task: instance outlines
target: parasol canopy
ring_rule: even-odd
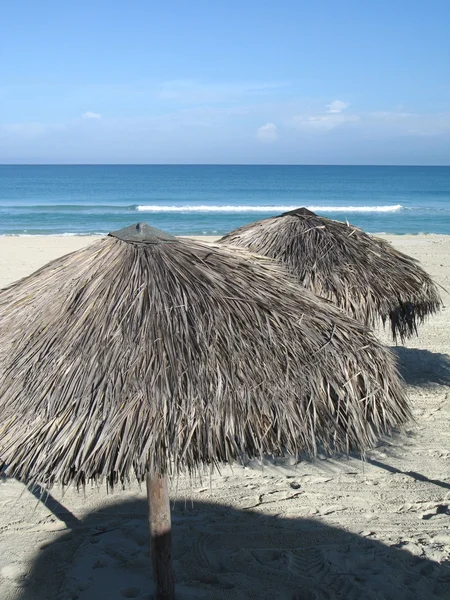
[[[241,247],[276,260],[282,264],[305,287],[321,297],[328,299],[366,325],[373,327],[381,320],[383,324],[390,321],[393,338],[403,340],[417,333],[417,324],[423,323],[426,317],[437,312],[442,304],[437,288],[429,275],[421,268],[416,260],[396,250],[387,241],[370,235],[351,225],[319,216],[304,207],[240,227],[221,238],[219,244]]]
[[[0,456],[19,479],[81,483],[87,479],[106,477],[112,482],[126,480],[133,473],[142,480],[146,472],[175,472],[237,459],[243,451],[252,457],[265,453],[314,452],[318,444],[331,451],[370,447],[380,434],[408,418],[408,410],[392,356],[363,327],[288,279],[272,261],[249,257],[244,253],[177,238],[141,224],[120,231],[83,249],[56,260],[0,292],[0,392],[3,426],[0,430]]]

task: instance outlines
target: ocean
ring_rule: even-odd
[[[450,234],[450,167],[316,166],[150,165],[16,165],[0,165],[0,235],[48,235],[103,234],[142,220],[176,235],[220,235],[244,224],[304,206],[321,215],[351,223],[373,233],[433,233]]]

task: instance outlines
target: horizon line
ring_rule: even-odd
[[[0,163],[0,167],[7,166],[105,166],[169,166],[173,167],[184,166],[190,166],[194,167],[199,166],[206,167],[229,166],[238,166],[279,167],[374,167],[450,167],[450,164],[402,164],[384,164],[380,163],[374,164],[327,163],[139,163],[103,163],[99,162],[87,163],[32,163]]]

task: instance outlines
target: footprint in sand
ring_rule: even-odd
[[[439,515],[449,515],[449,506],[446,504],[436,504],[436,505],[421,513],[419,516],[422,520],[428,520]]]
[[[125,598],[137,598],[141,593],[141,592],[140,588],[136,587],[128,587],[120,590],[121,595]]]

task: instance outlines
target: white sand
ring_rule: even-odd
[[[181,478],[173,492],[174,554],[178,599],[234,599],[380,599],[403,600],[450,598],[450,312],[445,309],[421,328],[419,337],[397,349],[417,422],[399,436],[385,440],[363,463],[356,459],[315,460],[290,467],[290,461],[232,468],[198,483]],[[60,504],[50,499],[44,506],[20,483],[8,479],[0,485],[0,600],[119,600],[125,598],[150,599],[152,590],[144,493],[135,484],[127,491],[107,495],[105,490],[87,490],[85,495],[69,489],[63,497],[59,488],[51,491]],[[26,275],[53,258],[86,245],[92,239],[75,237],[7,238],[0,238],[0,287]],[[418,258],[438,282],[450,290],[450,236],[389,236],[397,248]],[[449,296],[443,292],[444,302],[449,303]]]

